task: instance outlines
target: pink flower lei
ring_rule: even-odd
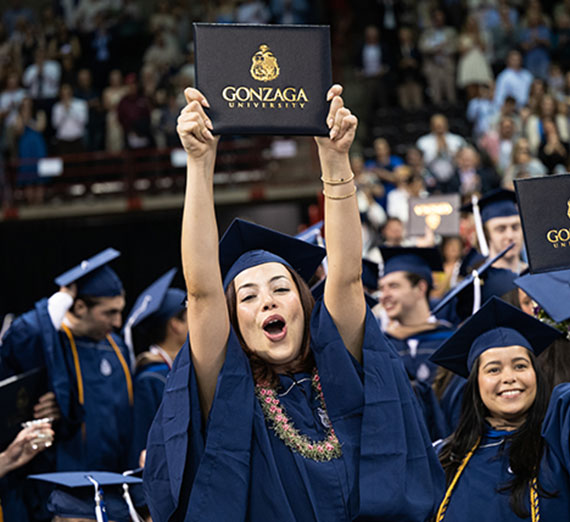
[[[323,462],[338,458],[342,455],[341,445],[332,426],[327,429],[327,437],[321,441],[313,441],[297,430],[286,413],[278,398],[275,390],[262,384],[256,384],[255,391],[266,420],[277,435],[290,449],[299,453],[306,458]],[[315,369],[312,376],[312,386],[318,396],[323,411],[327,411],[321,384],[317,370]]]

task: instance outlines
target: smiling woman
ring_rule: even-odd
[[[187,181],[182,234],[182,256],[188,294],[189,342],[182,349],[171,371],[162,403],[149,434],[144,478],[145,492],[153,519],[175,521],[199,520],[302,521],[402,520],[424,522],[435,512],[437,500],[443,488],[443,475],[397,353],[383,336],[372,313],[366,308],[361,277],[362,266],[360,221],[348,153],[356,132],[357,121],[341,100],[342,87],[335,85],[327,92],[329,136],[316,138],[325,198],[325,230],[327,250],[248,222],[235,220],[219,242],[213,202],[213,177],[217,144],[207,112],[208,102],[196,89],[186,89],[187,104],[178,121],[178,132],[188,155]],[[326,254],[329,268],[323,297],[314,302],[307,284]]]
[[[531,359],[531,353],[523,346],[506,346],[508,347],[492,348],[481,354],[479,361],[478,382],[481,399],[489,413],[488,421],[494,428],[511,430],[519,428],[524,422],[528,411],[535,402],[537,389],[537,378]]]
[[[517,521],[566,520],[570,508],[570,482],[568,476],[570,468],[570,384],[566,383],[556,387],[549,402],[549,387],[536,363],[536,356],[561,335],[555,330],[497,298],[492,298],[431,356],[433,361],[468,379],[465,388],[461,416],[456,431],[442,443],[439,456],[447,477],[448,489],[438,511],[436,521],[477,522],[485,512],[485,520]]]

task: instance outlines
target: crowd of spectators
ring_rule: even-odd
[[[354,151],[353,168],[359,179],[359,203],[365,231],[365,256],[379,241],[383,243],[386,227],[390,233],[401,228],[399,244],[415,243],[413,239],[405,237],[409,197],[458,193],[466,203],[473,194],[483,194],[495,188],[514,189],[513,180],[568,172],[570,159],[569,109],[570,79],[569,42],[570,32],[570,1],[551,2],[492,0],[462,2],[381,2],[380,18],[366,18],[376,23],[361,27],[362,45],[357,48],[358,59],[354,61],[356,74],[365,77],[367,90],[372,76],[379,89],[365,96],[359,115],[368,128],[361,136],[362,149]],[[408,122],[415,114],[429,120],[429,132],[411,137],[402,124],[389,144],[381,134],[383,114],[389,114],[395,104],[400,106],[400,115]],[[457,113],[461,114],[462,125],[457,125]]]
[[[34,178],[34,158],[99,151],[115,154],[127,149],[176,147],[175,120],[184,103],[183,88],[194,83],[193,21],[261,23],[331,23],[335,74],[341,82],[357,84],[357,99],[352,104],[361,122],[360,150],[371,150],[373,141],[383,137],[374,133],[378,110],[398,107],[409,113],[431,106],[431,132],[413,144],[394,140],[374,148],[377,156],[361,158],[367,184],[377,184],[375,200],[386,214],[402,215],[406,190],[423,193],[458,191],[465,196],[499,186],[511,187],[514,179],[568,170],[569,153],[568,104],[570,100],[570,0],[543,3],[535,0],[404,1],[312,2],[305,0],[220,0],[216,2],[184,2],[180,0],[158,0],[146,6],[132,0],[81,0],[77,2],[56,1],[36,10],[20,0],[10,0],[0,23],[0,144],[3,160],[19,160],[18,184],[26,189],[29,202],[41,202],[43,190]],[[459,135],[449,131],[446,113],[450,107],[464,107],[465,132]],[[377,148],[400,150],[402,158],[395,156],[387,163]],[[400,163],[410,168],[393,172]],[[390,190],[399,189],[390,199]]]

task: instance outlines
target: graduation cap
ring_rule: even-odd
[[[312,244],[319,246],[324,247],[324,240],[322,235],[322,231],[325,221],[321,220],[307,228],[301,232],[295,235],[295,238],[299,239]]]
[[[397,271],[403,271],[413,273],[423,278],[432,286],[433,282],[432,277],[432,271],[443,271],[442,259],[438,249],[434,247],[430,248],[408,247],[382,247],[380,248],[384,264],[383,277],[390,273]]]
[[[126,343],[130,350],[134,350],[132,338],[132,329],[139,325],[145,321],[166,321],[181,312],[185,307],[185,303],[186,293],[178,288],[169,288],[178,269],[172,268],[153,283],[140,294],[132,308],[126,321],[123,333]]]
[[[538,355],[560,336],[560,332],[494,296],[475,314],[471,317],[429,357],[431,361],[463,377],[467,378],[476,359],[485,351],[492,348],[512,346],[523,346]]]
[[[460,265],[459,271],[459,275],[464,277],[471,273],[474,268],[481,265],[486,259],[475,247],[471,247],[467,253],[463,258]]]
[[[224,289],[226,289],[233,279],[242,271],[255,266],[271,262],[281,263],[297,272],[305,281],[309,281],[326,254],[325,249],[268,228],[239,219],[235,219],[225,233],[220,241],[219,248],[219,257]]]
[[[310,288],[311,292],[315,301],[321,297],[322,297],[324,293],[324,289],[326,278],[320,281]],[[366,302],[371,309],[377,305],[379,301],[373,296],[365,290],[364,295]]]
[[[120,256],[120,252],[112,248],[108,248],[83,262],[60,275],[55,279],[55,283],[59,286],[68,286],[73,283],[77,283],[77,294],[80,295],[96,297],[114,297],[123,294],[123,287],[121,281],[116,273],[107,265],[113,260]]]
[[[555,322],[559,323],[570,318],[570,269],[558,271],[536,274],[527,274],[516,279],[514,283],[540,305]]]
[[[98,471],[76,472],[60,472],[31,475],[27,478],[48,482],[56,486],[49,498],[47,506],[49,511],[55,516],[66,518],[83,518],[97,520],[113,520],[117,522],[128,522],[138,519],[128,492],[128,485],[141,484],[142,479],[117,473]],[[107,492],[103,494],[102,486],[107,487]],[[123,494],[117,492],[117,487],[122,488]]]
[[[472,212],[474,216],[478,240],[482,255],[487,257],[489,252],[482,225],[491,219],[499,217],[506,217],[518,215],[517,202],[516,195],[514,191],[503,189],[496,189],[489,192],[479,199],[476,195],[472,195],[472,200],[470,204],[464,205],[459,209],[463,212]]]
[[[379,268],[378,263],[372,261],[367,259],[363,258],[362,263],[362,280],[364,287],[373,290],[378,290]]]
[[[514,279],[518,276],[509,270],[503,269],[495,269],[491,266],[514,246],[514,243],[507,247],[501,252],[492,258],[489,259],[477,269],[472,271],[467,277],[447,293],[438,303],[431,312],[433,316],[446,306],[451,301],[462,293],[473,284],[474,288],[473,307],[472,313],[475,313],[479,308],[481,303],[494,296],[501,296],[513,288]],[[484,276],[485,283],[481,293],[481,279]]]
[[[570,174],[544,176],[539,178],[515,180],[515,187],[520,209],[522,226],[531,274],[570,269]]]

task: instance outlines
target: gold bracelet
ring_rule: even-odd
[[[331,185],[339,185],[346,184],[353,180],[355,176],[353,172],[351,172],[351,176],[347,179],[346,180],[342,178],[338,180],[333,180],[325,179],[322,175],[320,179],[325,183]]]
[[[333,200],[340,200],[347,199],[355,195],[357,191],[355,186],[353,191],[347,194],[341,195],[340,196],[327,194],[324,190],[322,192],[325,198],[327,198]]]

